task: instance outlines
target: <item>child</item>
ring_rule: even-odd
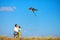
[[[22,35],[21,28],[19,25],[18,32],[18,36],[20,39]]]

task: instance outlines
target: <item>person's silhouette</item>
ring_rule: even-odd
[[[17,38],[18,36],[18,26],[19,25],[15,24],[14,33],[14,38]]]

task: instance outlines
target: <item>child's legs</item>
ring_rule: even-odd
[[[21,32],[19,32],[18,37],[21,38]]]

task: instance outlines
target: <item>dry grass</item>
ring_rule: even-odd
[[[55,38],[57,37],[32,37],[20,38],[9,38],[5,36],[0,36],[0,40],[60,40],[60,37]]]

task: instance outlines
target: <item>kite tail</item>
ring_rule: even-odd
[[[36,17],[37,15],[33,12]]]

